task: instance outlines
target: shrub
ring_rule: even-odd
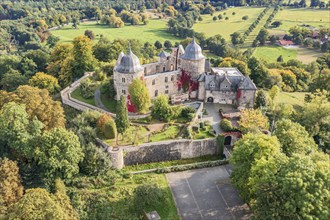
[[[181,112],[181,116],[185,118],[188,118],[192,116],[189,114],[193,113],[193,114],[195,113],[195,109],[191,107],[187,106],[188,107],[184,107]]]
[[[231,122],[227,119],[222,119],[220,123],[220,127],[223,131],[228,132],[233,131],[233,127]]]
[[[103,133],[104,131],[104,136],[107,138],[112,139],[116,137],[117,133],[116,125],[114,121],[115,120],[110,119],[112,120],[108,120],[105,124],[104,129]]]
[[[222,157],[224,155],[223,151],[224,153],[224,145],[225,137],[222,135],[218,135],[216,139],[216,141],[219,152],[219,153]]]
[[[249,17],[250,16],[246,15],[242,17],[242,20],[248,20]]]

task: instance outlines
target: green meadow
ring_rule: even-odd
[[[205,33],[207,37],[213,36],[219,34],[223,36],[227,41],[230,41],[230,35],[235,32],[244,33],[255,20],[258,16],[263,10],[265,8],[247,7],[239,7],[235,8],[231,8],[227,10],[215,13],[212,17],[211,15],[202,15],[203,21],[196,23],[193,27],[194,31]],[[218,16],[221,13],[224,19],[213,21],[213,16]],[[246,21],[242,20],[242,17],[246,15],[249,17]],[[229,19],[225,21],[225,17],[228,17]],[[237,14],[232,15],[233,11]]]
[[[97,41],[100,37],[102,35],[106,37],[110,40],[113,40],[117,38],[124,39],[137,39],[143,42],[149,42],[153,43],[158,40],[162,42],[166,40],[170,40],[174,42],[181,40],[166,32],[167,26],[167,20],[161,19],[151,19],[147,25],[137,25],[135,26],[127,24],[121,28],[111,28],[107,25],[98,24],[94,21],[90,22],[85,22],[78,25],[78,29],[74,29],[71,25],[66,26],[59,30],[52,31],[53,35],[60,37],[60,42],[70,42],[76,37],[84,34],[85,30],[89,30],[93,31],[96,36],[95,40]]]

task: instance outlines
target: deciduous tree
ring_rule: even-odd
[[[132,102],[133,102],[137,109],[140,113],[144,113],[148,111],[149,108],[151,103],[149,93],[143,81],[139,79],[136,79],[132,81],[132,82],[129,86],[128,90],[131,97]]]
[[[254,132],[259,132],[260,130],[267,129],[269,128],[268,119],[262,114],[260,110],[248,109],[241,111],[241,117],[238,123],[239,124],[239,128],[243,133]]]

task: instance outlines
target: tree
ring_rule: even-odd
[[[112,117],[107,114],[103,114],[97,121],[97,127],[100,133],[106,137],[106,138],[111,139],[115,138],[117,134],[117,130],[116,125]]]
[[[241,37],[239,32],[235,32],[230,35],[231,36],[231,40],[233,45],[236,45],[241,43]]]
[[[28,189],[24,195],[23,198],[18,201],[10,210],[8,217],[10,219],[25,219],[29,220],[36,219],[72,219],[68,215],[67,210],[61,207],[61,206],[55,199],[53,195],[52,195],[44,189],[40,188],[34,188],[32,189]]]
[[[30,117],[30,119],[34,119],[35,117],[45,125],[44,129],[49,130],[56,127],[64,127],[65,123],[64,111],[62,107],[60,102],[54,101],[49,95],[48,91],[44,89],[41,89],[29,86],[20,86],[15,92],[2,94],[2,96],[0,99],[0,108],[6,103],[13,101],[19,104],[25,104],[26,111]]]
[[[73,75],[72,73],[73,78],[80,77],[87,71],[92,71],[94,68],[95,62],[95,58],[93,57],[92,50],[92,42],[88,37],[84,36],[79,36],[73,39],[73,54],[74,62]]]
[[[222,119],[220,122],[220,128],[225,132],[230,132],[234,130],[234,128],[231,122],[232,121],[230,121],[227,119]]]
[[[328,219],[329,215],[329,199],[327,195],[329,194],[330,160],[328,155],[321,153],[316,153],[310,156],[295,154],[289,158],[283,155],[268,159],[262,158],[253,165],[248,185],[253,196],[253,199],[251,203],[252,209],[257,219]]]
[[[167,49],[171,49],[173,46],[171,41],[167,40],[164,42],[164,47]]]
[[[233,172],[231,176],[231,180],[234,185],[238,190],[244,201],[249,202],[251,198],[250,188],[247,184],[251,174],[251,170],[259,159],[263,158],[267,159],[272,157],[280,153],[280,145],[276,137],[269,136],[264,134],[254,134],[250,133],[245,135],[239,140],[235,144],[235,145],[230,161],[233,166]]]
[[[118,133],[122,134],[129,128],[130,124],[130,122],[128,116],[128,112],[126,102],[126,100],[123,95],[122,97],[121,95],[119,103],[117,103],[116,110],[116,117],[115,121],[117,128]]]
[[[8,102],[1,107],[0,114],[0,145],[2,146],[0,149],[0,157],[6,156],[10,156],[15,158],[19,158],[25,160],[31,160],[34,156],[34,145],[30,143],[36,136],[41,134],[41,129],[43,128],[43,124],[34,117],[33,120],[29,120],[29,116],[26,111],[24,104],[17,104],[13,102]]]
[[[283,62],[283,56],[281,55],[277,58],[277,62]]]
[[[258,34],[256,38],[259,42],[261,44],[259,45],[264,45],[267,39],[269,34],[267,30],[264,28],[262,28]]]
[[[265,91],[261,90],[260,89],[257,93],[257,95],[255,101],[255,108],[258,108],[262,111],[268,111],[270,108],[272,104],[272,101],[269,96]]]
[[[90,39],[90,40],[94,40],[95,36],[94,32],[91,30],[85,30],[84,35]]]
[[[138,112],[143,113],[147,112],[149,108],[151,103],[149,93],[143,81],[139,79],[136,79],[132,81],[132,82],[129,86],[128,90],[131,97],[131,99],[136,108],[137,108]]]
[[[17,165],[17,162],[12,161],[6,158],[2,158],[4,159],[0,159],[0,216],[6,213],[7,212],[7,208],[11,205],[17,202],[23,195],[23,191],[24,189],[21,183],[21,180],[19,174],[19,169]]]
[[[48,90],[50,94],[54,94],[55,92],[59,91],[60,87],[56,78],[50,75],[46,74],[42,72],[37,72],[35,76],[32,77],[29,81],[29,85],[35,87],[37,87],[41,89],[46,89]]]
[[[27,78],[17,70],[11,69],[5,73],[2,78],[0,82],[1,89],[11,92],[17,89],[18,87],[27,83]]]
[[[219,65],[219,67],[236,67],[242,74],[246,76],[250,75],[250,69],[249,69],[247,64],[243,61],[229,57],[225,57],[221,62]]]
[[[74,133],[63,128],[55,128],[51,130],[46,132],[42,135],[37,138],[34,156],[37,163],[43,170],[46,178],[54,179],[54,177],[58,177],[66,179],[71,178],[79,172],[79,167],[78,165],[82,160],[84,156],[78,137]]]
[[[242,20],[248,20],[249,17],[250,16],[246,15],[242,17]]]
[[[305,127],[309,134],[313,136],[316,141],[318,145],[324,149],[324,151],[330,151],[330,134],[329,130],[330,122],[330,103],[328,100],[326,91],[321,92],[317,90],[317,93],[311,96],[311,101],[305,104],[300,114],[298,115],[299,123]]]
[[[50,47],[54,47],[60,40],[60,38],[56,36],[52,35],[50,35],[47,39],[47,43]]]
[[[262,114],[260,110],[247,109],[241,111],[241,115],[240,119],[238,123],[239,124],[239,128],[243,133],[254,132],[258,132],[261,130],[268,129],[269,127],[268,121],[266,117]]]
[[[268,93],[270,98],[273,100],[274,100],[277,95],[280,91],[279,87],[275,85],[273,86],[272,87],[269,91]]]
[[[163,47],[161,42],[157,40],[154,45],[157,49],[161,49]]]
[[[216,16],[215,16],[213,17],[213,21],[215,21],[219,18]]]
[[[167,96],[162,94],[157,97],[157,98],[153,100],[153,106],[151,114],[153,118],[163,121],[165,121],[167,122],[171,120],[173,116],[173,112],[171,106],[169,105],[169,101]]]
[[[283,151],[287,156],[291,156],[295,153],[298,153],[309,154],[313,152],[317,151],[317,146],[314,141],[309,135],[303,126],[288,119],[282,119],[276,123],[275,130],[274,134],[278,137],[278,139],[281,144]]]

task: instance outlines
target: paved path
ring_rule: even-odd
[[[95,105],[100,108],[106,111],[108,111],[108,110],[104,105],[101,100],[101,95],[100,88],[98,88],[95,90],[94,97]]]
[[[227,165],[215,167],[166,174],[167,181],[168,181],[178,209],[179,214],[182,220],[213,220],[236,219],[249,219],[251,216],[248,206],[243,203],[236,190],[230,185],[229,174],[231,171],[231,167]]]
[[[202,120],[205,121],[210,121],[211,124],[214,130],[218,134],[222,132],[219,125],[221,119],[219,113],[219,108],[217,108],[217,105],[212,103],[205,103],[204,106],[208,114],[203,116]]]

